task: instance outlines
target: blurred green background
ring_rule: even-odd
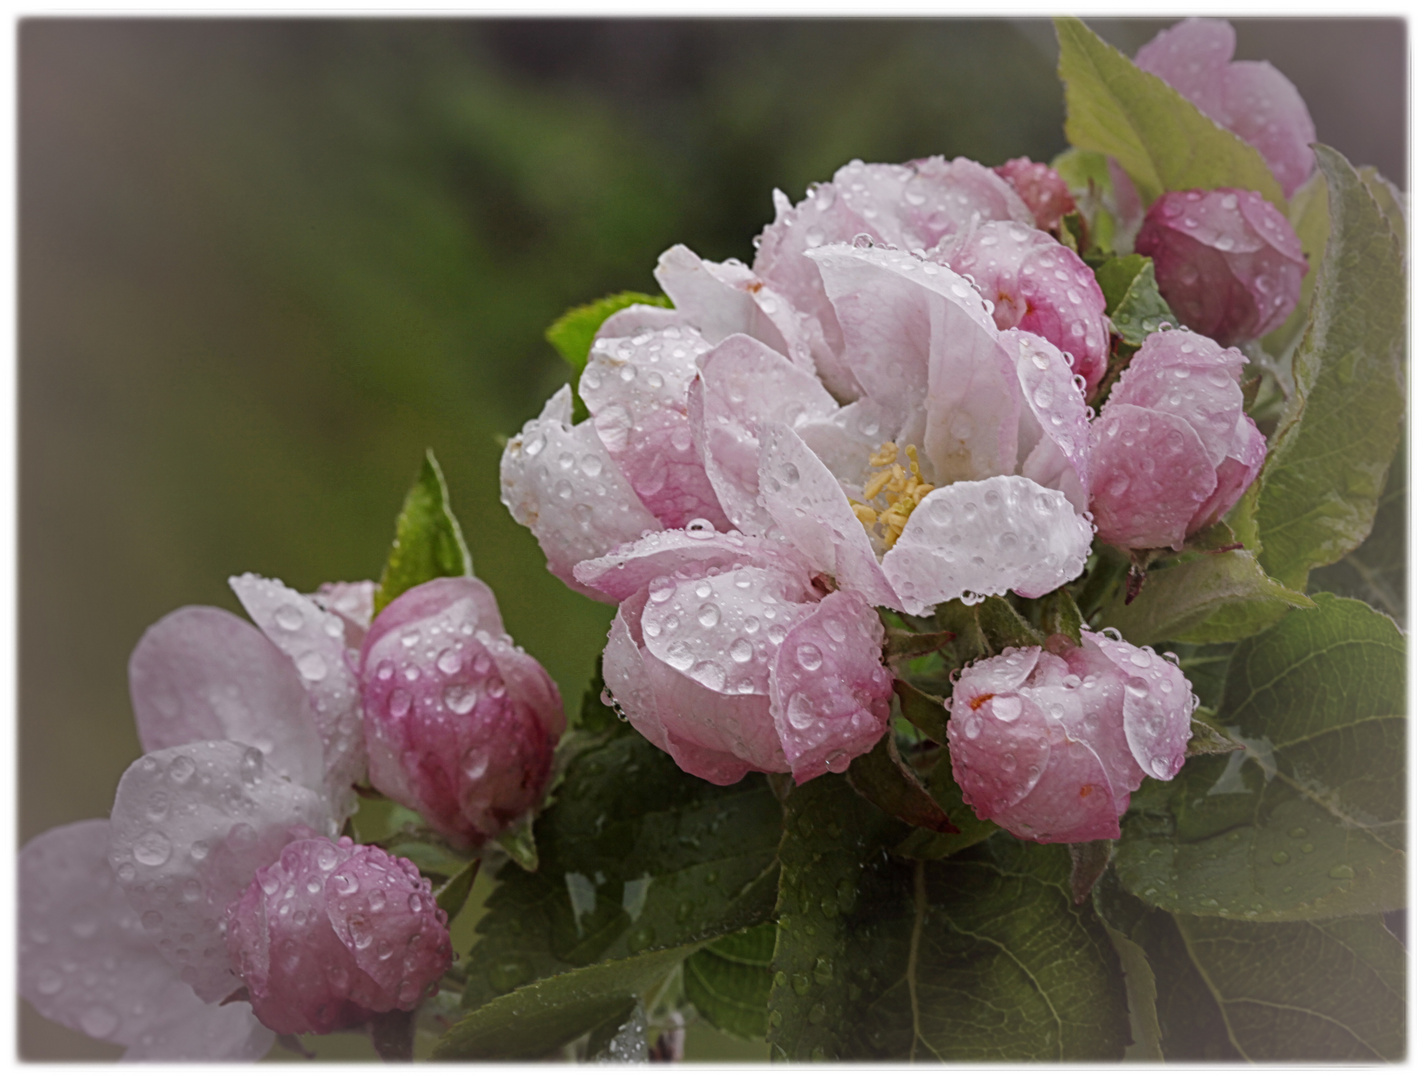
[[[752,257],[751,239],[769,219],[774,185],[795,197],[849,159],[896,161],[942,152],[995,164],[1019,154],[1046,161],[1064,146],[1053,29],[1045,21],[286,21],[29,20],[20,23],[19,196],[19,843],[56,824],[107,814],[119,775],[138,753],[126,688],[126,657],[146,626],[184,603],[237,607],[225,578],[251,569],[301,588],[379,575],[399,505],[428,445],[441,461],[479,574],[497,589],[509,631],[546,665],[575,708],[593,668],[612,612],[567,590],[545,571],[538,547],[498,503],[499,448],[567,377],[541,332],[568,306],[623,288],[654,290],[651,269],[662,249],[682,241],[707,258]],[[1400,20],[1239,20],[1238,58],[1270,59],[1302,88],[1323,140],[1404,185],[1405,24]],[[113,1059],[121,1051],[46,1022],[21,1004],[20,1051],[24,1059]],[[1098,20],[1093,28],[1129,53],[1167,23]],[[765,1058],[765,1047],[694,1035],[691,1052]]]

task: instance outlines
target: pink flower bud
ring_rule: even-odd
[[[1112,392],[1091,429],[1089,459],[1091,478],[1091,507],[1100,539],[1122,548],[1181,547],[1186,537],[1215,522],[1231,508],[1259,471],[1265,457],[1266,441],[1244,412],[1239,380],[1245,358],[1237,349],[1226,349],[1190,331],[1169,331],[1150,335]]]
[[[1084,631],[1080,648],[1059,634],[1045,647],[1011,649],[966,667],[953,692],[947,735],[954,777],[979,818],[992,820],[1018,837],[1043,842],[1081,842],[1119,837],[1119,818],[1145,776],[1169,780],[1183,765],[1194,700],[1189,682],[1175,665],[1151,651],[1100,634]]]
[[[1048,165],[1034,162],[1025,156],[1007,161],[993,169],[995,173],[1008,181],[1032,213],[1039,229],[1047,230],[1055,226],[1062,217],[1075,209],[1075,203],[1063,178]]]
[[[958,273],[972,280],[980,294],[993,306],[993,321],[1000,330],[1017,329],[1040,336],[1057,347],[1071,362],[1075,374],[1082,375],[1090,394],[1106,371],[1109,340],[1104,297],[1092,270],[1071,250],[1045,232],[1012,222],[987,222],[944,243],[934,252]]]
[[[269,1028],[281,1034],[324,1033],[364,1022],[380,1012],[413,1009],[451,965],[453,957],[445,912],[436,905],[430,885],[411,862],[343,837],[338,841],[316,838],[293,841],[284,848],[278,861],[262,870],[228,910],[227,950],[232,969],[245,982],[254,1014]]]
[[[549,777],[553,748],[565,725],[559,691],[538,662],[514,645],[504,630],[494,595],[487,585],[474,578],[442,578],[414,587],[392,601],[373,622],[361,652],[360,670],[371,783],[388,797],[421,813],[433,827],[458,846],[477,847],[541,801]]]
[[[1317,136],[1308,109],[1293,84],[1278,70],[1265,61],[1231,61],[1235,46],[1235,31],[1227,21],[1215,19],[1187,19],[1158,34],[1138,51],[1134,61],[1140,68],[1157,76],[1195,104],[1203,113],[1258,149],[1288,198],[1313,173],[1315,162],[1310,146]]]
[[[1153,259],[1158,287],[1175,314],[1190,328],[1227,346],[1258,338],[1280,326],[1295,308],[1308,267],[1299,240],[1286,218],[1260,195],[1243,189],[1224,188],[1206,192],[1197,190],[1167,192],[1152,205],[1137,236],[1135,250]]]

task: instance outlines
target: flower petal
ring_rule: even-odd
[[[1234,440],[1217,469],[1217,487],[1211,496],[1200,505],[1187,527],[1188,536],[1218,520],[1232,508],[1259,473],[1267,452],[1266,440],[1250,418],[1243,414],[1239,417]]]
[[[525,424],[522,433],[508,441],[500,463],[501,499],[517,521],[532,530],[544,553],[550,571],[571,587],[600,601],[611,602],[610,596],[588,588],[573,577],[573,566],[583,560],[601,556],[619,545],[662,527],[660,521],[646,508],[610,456],[589,421],[571,427],[572,391],[565,385],[550,399],[540,417]]]
[[[677,528],[701,517],[725,528],[728,524],[707,477],[688,422],[687,388],[697,372],[696,358],[710,347],[690,326],[670,326],[660,331],[644,331],[629,338],[597,337],[580,380],[580,394],[587,405],[598,437],[645,507],[667,528]]]
[[[256,1021],[247,1005],[213,1006],[200,1000],[154,947],[109,866],[110,825],[106,820],[88,820],[62,826],[33,838],[21,849],[19,860],[19,942],[18,975],[20,993],[43,1017],[97,1038],[129,1047],[125,1060],[258,1060],[272,1044],[272,1034]]]
[[[348,657],[345,624],[340,616],[322,611],[314,601],[277,581],[250,573],[230,578],[228,582],[250,616],[266,636],[292,660],[311,703],[317,729],[323,744],[326,780],[333,799],[345,803],[343,809],[351,813],[355,808],[355,796],[350,787],[365,771],[365,748],[361,728],[359,688]]]
[[[776,652],[771,674],[771,705],[777,733],[795,781],[800,784],[826,772],[843,772],[853,758],[872,749],[884,735],[889,718],[892,677],[880,657],[884,631],[874,609],[850,593],[838,591],[827,596],[792,628]]]
[[[337,831],[328,803],[311,790],[284,780],[270,769],[259,750],[231,742],[200,742],[153,752],[133,763],[120,780],[111,821],[109,864],[157,950],[204,1001],[218,1002],[240,985],[228,970],[224,941],[226,907],[245,889],[255,871],[275,859],[287,842],[304,829],[322,834]]]
[[[856,517],[839,482],[794,431],[782,423],[770,423],[763,428],[759,476],[764,506],[782,532],[818,569],[835,577],[839,588],[853,592],[872,605],[897,606],[895,595],[878,563],[864,527]]]
[[[1164,781],[1174,777],[1184,762],[1194,705],[1191,687],[1178,667],[1149,648],[1103,637],[1097,643],[1105,655],[1120,671],[1124,680],[1123,725],[1127,743],[1138,766],[1149,775]]]
[[[1026,408],[1020,413],[1020,474],[1041,484],[1062,491],[1080,514],[1087,509],[1090,478],[1088,452],[1090,440],[1089,414],[1081,391],[1060,351],[1038,336],[1020,331],[1006,331],[1004,337],[1011,354],[1016,356],[1019,382]]]
[[[900,609],[915,615],[928,614],[939,602],[967,595],[983,597],[1012,590],[1023,596],[1040,596],[1080,575],[1092,541],[1092,530],[1063,494],[1020,476],[1000,476],[980,481],[965,481],[931,491],[912,513],[902,535],[882,561],[885,575],[900,597]]]
[[[291,660],[252,624],[220,608],[183,607],[162,618],[144,633],[129,660],[129,685],[140,741],[146,752],[203,740],[231,740],[255,747],[270,757],[270,766],[297,782],[318,790],[323,784],[324,770],[320,728],[307,693]]]

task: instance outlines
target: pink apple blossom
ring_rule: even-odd
[[[992,820],[1019,838],[1046,842],[1081,842],[1119,837],[1119,818],[1145,776],[1167,781],[1182,767],[1194,703],[1190,684],[1175,665],[1152,651],[1085,630],[1080,648],[1059,634],[1047,646],[1012,649],[968,666],[954,686],[947,735],[954,775],[968,803],[982,820]]]
[[[733,784],[749,771],[792,774],[797,783],[846,768],[853,757],[872,748],[884,734],[890,712],[891,676],[881,660],[882,628],[875,610],[850,591],[830,592],[800,551],[785,543],[712,530],[705,522],[686,529],[655,534],[577,567],[579,577],[621,601],[603,658],[603,675],[611,696],[634,727],[688,772],[717,784]]]
[[[1139,50],[1134,60],[1139,67],[1163,79],[1212,119],[1258,149],[1288,198],[1313,173],[1315,162],[1309,144],[1315,141],[1315,130],[1306,105],[1293,84],[1267,61],[1232,61],[1235,45],[1235,30],[1225,20],[1192,18],[1161,32]]]
[[[233,972],[244,982],[255,1016],[271,1030],[282,1034],[323,1033],[360,1024],[390,1010],[411,1010],[425,998],[453,961],[445,913],[435,902],[430,885],[411,862],[370,846],[356,845],[347,837],[331,840],[315,837],[291,841],[272,864],[257,871],[251,882],[227,910],[227,956]]]
[[[415,587],[398,596],[376,617],[365,639],[360,666],[371,784],[390,798],[421,813],[431,825],[458,846],[477,847],[541,801],[549,778],[553,749],[566,723],[558,690],[538,662],[512,643],[504,629],[493,592],[475,578],[440,578]]]
[[[1281,325],[1296,307],[1308,265],[1299,240],[1286,218],[1259,194],[1242,189],[1225,188],[1209,191],[1190,190],[1165,193],[1153,204],[1136,238],[1136,251],[1153,259],[1157,283],[1164,298],[1185,326],[1230,346],[1260,337]]]
[[[1246,358],[1236,349],[1223,347],[1191,331],[1175,330],[1150,335],[1115,387],[1091,428],[1092,509],[1100,538],[1121,548],[1181,548],[1186,537],[1215,522],[1232,507],[1259,471],[1265,457],[1266,441],[1244,411],[1239,379]]]

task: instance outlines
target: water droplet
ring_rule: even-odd
[[[93,1005],[86,1009],[80,1016],[80,1027],[85,1034],[97,1039],[105,1039],[117,1029],[119,1022],[119,1016],[103,1005]]]
[[[799,731],[803,731],[812,726],[818,718],[815,708],[810,698],[803,692],[794,693],[787,705],[787,719],[792,728]]]
[[[750,642],[744,638],[737,638],[730,647],[730,655],[733,660],[739,663],[745,663],[751,660],[753,653],[753,648]]]
[[[700,608],[698,612],[698,622],[705,628],[711,628],[716,626],[720,620],[721,616],[720,610],[715,603],[707,603]]]
[[[716,535],[716,530],[708,520],[701,518],[696,518],[689,522],[685,528],[686,535],[698,539],[709,539]]]
[[[156,830],[151,830],[141,835],[134,845],[132,851],[135,861],[147,867],[157,867],[166,863],[172,852],[172,843],[166,835]]]
[[[1290,857],[1288,853],[1283,850],[1279,850],[1272,855],[1272,862],[1278,865],[1282,865],[1288,862]]]
[[[807,671],[816,671],[822,666],[823,658],[821,651],[818,647],[810,643],[803,643],[796,648],[796,658],[801,667]]]
[[[990,708],[995,717],[1004,722],[1011,722],[1015,720],[1023,713],[1023,701],[1016,695],[1010,694],[1008,695],[995,695],[990,702]]]
[[[1349,880],[1354,878],[1355,874],[1354,868],[1347,864],[1340,864],[1331,868],[1328,872],[1328,876],[1333,879],[1342,880]]]
[[[320,681],[328,674],[328,667],[324,658],[318,652],[310,651],[297,660],[297,667],[302,678],[310,682]]]
[[[456,674],[462,666],[461,654],[459,648],[449,648],[442,651],[437,659],[436,666],[442,672],[448,675]]]
[[[445,687],[442,697],[447,708],[452,712],[458,715],[467,715],[474,709],[478,701],[479,695],[475,685],[467,683],[451,683]]]
[[[488,751],[483,748],[472,748],[462,757],[461,766],[465,776],[472,781],[480,780],[487,772],[490,762]]]
[[[392,693],[389,700],[389,707],[391,715],[396,719],[400,719],[409,713],[412,703],[411,695],[405,690],[397,687]]]
[[[184,783],[192,777],[196,768],[192,760],[185,756],[180,755],[171,762],[168,768],[168,775],[171,780],[180,784]]]
[[[811,984],[811,978],[803,973],[797,973],[792,976],[792,985],[793,989],[798,996],[804,996],[809,992]]]

